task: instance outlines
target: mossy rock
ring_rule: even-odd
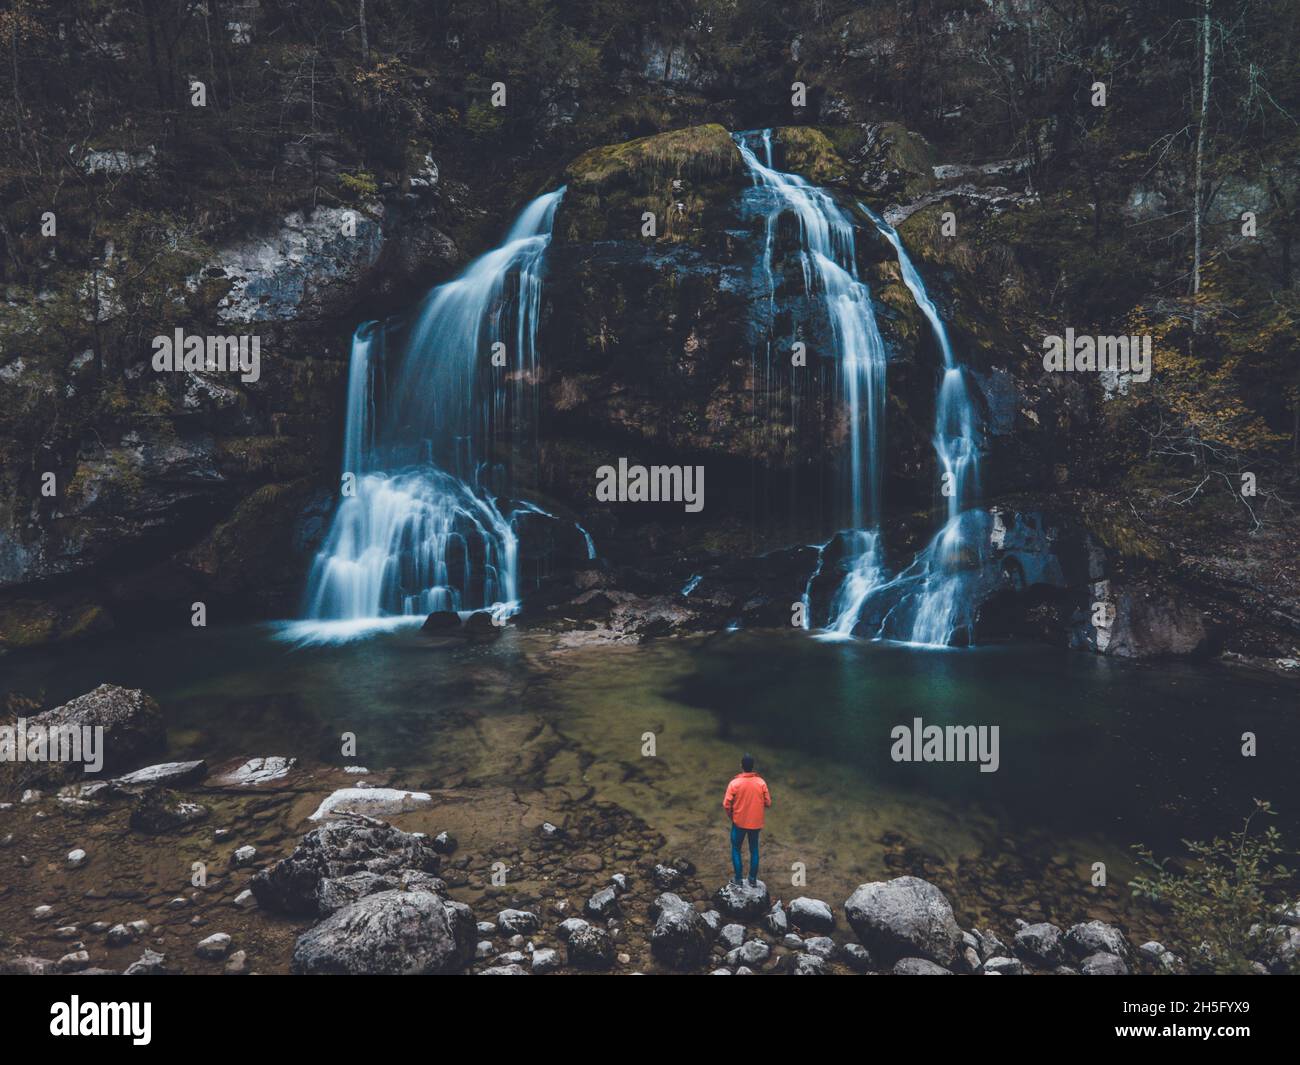
[[[604,189],[621,182],[653,187],[676,178],[710,179],[738,170],[742,165],[738,149],[727,130],[716,123],[682,129],[589,150],[573,161],[565,170],[564,179],[571,189]]]
[[[848,167],[840,156],[829,138],[819,128],[802,127],[782,127],[773,131],[773,140],[783,154],[780,163],[782,169],[800,174],[815,185],[847,185],[849,173]]]

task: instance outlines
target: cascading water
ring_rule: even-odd
[[[978,456],[974,408],[962,368],[957,364],[945,324],[894,227],[860,203],[859,207],[896,250],[903,281],[931,326],[940,348],[944,364],[937,397],[933,444],[943,480],[943,492],[948,504],[945,525],[908,568],[892,580],[864,590],[851,572],[835,598],[841,609],[830,629],[843,635],[853,631],[870,599],[893,601],[880,618],[879,635],[918,644],[948,646],[960,630],[968,637],[972,627],[976,584],[982,576],[981,546],[987,539],[988,518],[982,511],[965,509],[978,494]]]
[[[518,542],[513,523],[521,513],[546,514],[529,503],[506,515],[498,505],[501,475],[491,461],[495,446],[508,442],[513,426],[533,424],[529,395],[537,370],[537,336],[543,263],[562,189],[538,197],[520,214],[503,244],[471,263],[458,278],[430,291],[413,322],[397,372],[388,377],[384,326],[373,322],[360,326],[353,340],[344,446],[344,496],[309,577],[304,621],[293,626],[293,637],[305,640],[341,639],[422,619],[431,611],[483,608],[511,614],[519,603]],[[484,395],[485,366],[497,343],[504,344],[509,370],[502,368],[489,395]]]
[[[765,199],[759,204],[765,215],[764,264],[772,306],[778,283],[774,259],[779,218],[788,212],[798,223],[799,259],[805,295],[824,302],[850,417],[848,510],[845,522],[859,533],[852,538],[855,551],[849,561],[854,588],[869,589],[881,577],[874,530],[879,522],[881,449],[886,355],[867,287],[857,276],[854,223],[828,193],[796,175],[773,168],[771,129],[756,135],[766,160],[761,163],[749,142],[754,133],[732,134],[754,183]]]

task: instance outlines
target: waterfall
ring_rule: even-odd
[[[340,639],[423,619],[430,611],[486,608],[506,614],[516,611],[519,598],[518,543],[513,521],[520,512],[546,513],[528,503],[506,516],[499,507],[502,476],[493,453],[512,444],[515,429],[535,425],[537,342],[544,257],[563,189],[538,197],[521,212],[502,245],[472,262],[457,278],[430,291],[417,312],[395,367],[383,356],[387,330],[372,321],[361,326],[353,337],[343,454],[343,497],[310,573],[305,603],[306,620],[293,626],[295,637],[306,640]],[[491,360],[504,344],[504,366]]]
[[[924,645],[949,646],[960,633],[969,639],[974,620],[975,590],[982,577],[982,545],[988,540],[988,517],[983,511],[966,509],[978,494],[978,454],[974,408],[963,370],[957,363],[944,322],[894,227],[861,204],[857,205],[895,249],[903,281],[931,327],[943,356],[943,369],[937,394],[933,445],[942,475],[948,515],[942,528],[908,568],[889,582],[877,579],[871,588],[852,570],[836,596],[836,613],[829,630],[845,636],[857,626],[869,600],[876,601],[880,636]]]
[[[866,588],[879,577],[874,530],[880,519],[881,444],[886,354],[867,286],[857,278],[855,224],[828,193],[799,176],[773,169],[771,129],[758,135],[765,161],[761,163],[748,141],[752,134],[732,134],[761,198],[759,207],[765,212],[765,243],[763,261],[768,287],[770,313],[774,313],[777,274],[774,262],[778,224],[782,214],[790,214],[798,223],[798,252],[804,293],[811,299],[821,299],[826,310],[842,386],[849,410],[849,478],[847,524],[864,534],[853,539],[859,553],[848,560],[860,586]]]

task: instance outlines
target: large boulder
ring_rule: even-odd
[[[654,901],[659,914],[651,934],[651,949],[656,959],[669,968],[685,970],[699,967],[707,957],[712,936],[702,916],[689,904],[673,893],[663,893]]]
[[[863,884],[856,889],[844,905],[846,916],[864,946],[878,957],[888,960],[909,957],[926,958],[946,968],[954,963],[962,943],[961,931],[956,923],[950,903],[937,887],[919,878],[906,876],[887,881]]]
[[[370,895],[349,904],[300,936],[295,944],[291,960],[291,972],[309,974],[424,974],[454,972],[463,967],[474,953],[475,921],[469,907],[428,892],[391,890]]]
[[[29,738],[37,726],[47,731],[54,728],[79,729],[102,729],[102,740],[94,750],[102,757],[102,766],[97,774],[85,773],[85,762],[37,761],[0,763],[0,782],[6,790],[17,790],[40,784],[69,783],[87,776],[93,779],[107,779],[103,774],[118,772],[138,764],[145,756],[161,749],[165,741],[165,728],[161,710],[157,702],[141,690],[105,684],[58,707],[25,719]]]
[[[259,872],[253,877],[250,886],[260,906],[270,911],[301,915],[321,915],[329,911],[329,906],[322,906],[322,882],[364,872],[379,875],[414,872],[436,874],[440,867],[440,858],[429,839],[423,836],[404,832],[381,821],[359,815],[352,815],[328,822],[305,835],[290,856]]]

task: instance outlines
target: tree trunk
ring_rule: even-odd
[[[1204,160],[1211,72],[1210,15],[1211,0],[1202,0],[1201,36],[1202,63],[1200,108],[1197,134],[1193,198],[1194,254],[1191,288],[1193,298],[1200,294],[1203,245],[1203,216]],[[1192,312],[1193,333],[1199,330],[1199,308],[1194,300]]]

